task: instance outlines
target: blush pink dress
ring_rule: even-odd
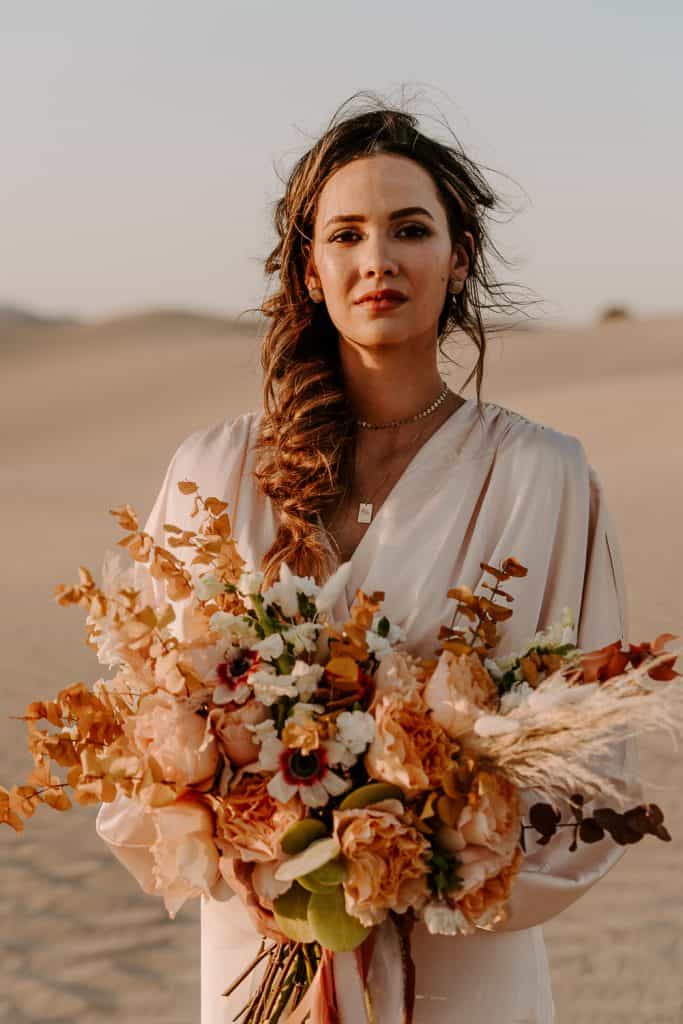
[[[445,595],[450,587],[461,583],[484,595],[482,562],[496,565],[512,554],[528,567],[528,576],[506,584],[515,597],[513,617],[500,625],[498,654],[506,655],[559,618],[566,605],[575,613],[578,646],[588,651],[628,637],[628,612],[619,547],[600,482],[579,440],[492,403],[484,403],[481,423],[475,399],[466,399],[417,452],[370,524],[352,558],[352,575],[335,611],[338,622],[345,619],[357,589],[386,591],[385,609],[391,620],[403,627],[413,649],[425,656],[433,653],[440,624],[451,622],[455,603]],[[413,932],[413,955],[416,966],[415,1024],[551,1024],[555,1018],[542,924],[578,899],[616,863],[625,851],[608,838],[569,854],[567,830],[561,830],[545,848],[531,840],[514,892],[509,919],[501,929],[465,937],[432,936],[419,924]],[[186,438],[173,456],[145,528],[163,545],[165,521],[190,526],[191,502],[175,486],[180,479],[196,480],[202,495],[227,500],[236,538],[248,568],[256,569],[275,536],[276,518],[270,500],[263,496],[251,474],[260,410],[225,419]],[[201,1024],[228,1024],[246,999],[242,989],[226,1000],[220,994],[254,955],[260,941],[240,903],[221,880],[201,903]],[[97,831],[146,892],[153,892],[149,824],[130,801],[121,798],[100,806]],[[637,756],[634,740],[617,743],[603,770],[614,777],[635,779]],[[535,801],[534,791],[524,792],[525,806]]]

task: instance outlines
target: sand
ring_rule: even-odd
[[[62,686],[77,680],[93,681],[101,673],[93,654],[83,645],[83,612],[59,607],[51,600],[54,583],[75,581],[80,563],[99,573],[102,554],[120,535],[107,509],[128,501],[146,516],[174,449],[190,431],[260,405],[257,335],[216,318],[173,314],[130,317],[97,325],[0,328],[0,356],[3,364],[0,422],[5,443],[0,465],[3,586],[0,782],[9,786],[30,771],[23,724],[8,717],[22,714],[28,700],[53,695]],[[188,1024],[199,1020],[199,906],[187,904],[172,923],[158,898],[145,896],[94,834],[95,808],[77,808],[63,815],[42,807],[21,836],[1,831],[3,948],[0,1019],[15,1024],[139,1024]],[[683,481],[683,316],[582,328],[518,331],[492,338],[483,397],[580,438],[602,478],[619,535],[629,595],[632,641],[652,639],[661,631],[683,634],[683,546],[680,533]],[[683,807],[681,758],[664,739],[642,746],[642,760],[653,798],[662,805],[674,842],[666,844],[652,838],[631,849],[607,877],[546,928],[559,1024],[682,1024],[683,1016]],[[471,367],[471,350],[466,344],[447,377],[452,387],[459,388]]]

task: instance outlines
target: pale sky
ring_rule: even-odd
[[[215,0],[121,0],[108,4],[84,0],[0,0],[0,303],[27,305],[39,311],[102,316],[152,306],[186,307],[233,314],[261,302],[266,286],[261,264],[274,241],[270,212],[281,191],[276,168],[283,176],[323,129],[338,106],[359,89],[373,89],[395,103],[403,91],[416,99],[407,109],[423,115],[422,129],[447,139],[434,117],[445,117],[471,157],[487,166],[489,182],[519,209],[508,224],[493,226],[497,244],[518,266],[505,274],[541,295],[545,317],[584,323],[608,303],[626,303],[638,314],[679,312],[681,308],[682,190],[683,7],[678,0],[577,0],[573,2],[489,0],[370,3],[366,0],[228,3]]]

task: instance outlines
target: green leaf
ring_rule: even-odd
[[[330,888],[339,885],[344,881],[347,872],[344,858],[337,857],[305,875],[298,877],[298,882],[312,893],[324,893],[329,892]]]
[[[302,942],[306,943],[314,941],[315,937],[307,916],[308,907],[311,897],[310,893],[294,882],[288,891],[276,898],[273,905],[276,922],[285,935],[297,942]]]
[[[350,951],[358,947],[370,933],[371,929],[366,927],[356,918],[347,913],[345,906],[343,886],[337,886],[326,894],[311,894],[308,906],[308,920],[317,941],[326,948],[334,952]]]
[[[306,818],[296,822],[287,829],[281,837],[280,844],[283,852],[289,855],[295,855],[306,849],[313,841],[324,837],[328,834],[326,826],[318,819]]]
[[[347,794],[339,805],[339,810],[358,809],[388,799],[396,799],[403,800],[403,792],[399,787],[388,783],[376,782],[361,786]]]

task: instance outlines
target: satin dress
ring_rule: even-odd
[[[384,612],[405,630],[412,649],[425,657],[433,653],[439,627],[453,618],[454,600],[446,596],[448,588],[463,583],[481,595],[492,577],[479,567],[482,561],[496,566],[512,554],[529,568],[526,578],[509,580],[505,587],[515,596],[513,617],[500,624],[497,655],[509,654],[559,618],[567,605],[574,613],[577,646],[589,651],[628,637],[628,612],[620,550],[599,477],[589,464],[581,441],[493,403],[484,403],[482,422],[474,399],[467,399],[420,448],[375,515],[353,555],[351,578],[334,611],[337,621],[345,620],[356,591],[385,590]],[[556,1019],[542,925],[580,897],[615,865],[625,851],[608,836],[571,854],[567,830],[560,830],[546,847],[531,840],[513,891],[508,922],[494,931],[454,937],[433,936],[419,923],[413,931],[412,947],[416,970],[415,1024],[550,1024]],[[249,569],[257,569],[276,532],[275,510],[251,476],[260,411],[251,411],[194,432],[180,444],[169,465],[145,528],[162,545],[165,521],[192,527],[191,503],[175,486],[180,479],[194,479],[203,497],[215,496],[227,501],[237,543]],[[255,954],[260,940],[241,905],[222,880],[201,901],[201,1024],[228,1024],[247,997],[243,987],[227,1000],[220,994]],[[149,823],[126,797],[100,806],[96,831],[147,893],[154,891],[149,846],[153,838]],[[637,753],[634,740],[616,742],[603,770],[616,778],[637,779]],[[525,808],[539,797],[530,789],[523,794]],[[640,798],[638,784],[631,781],[634,803]]]

